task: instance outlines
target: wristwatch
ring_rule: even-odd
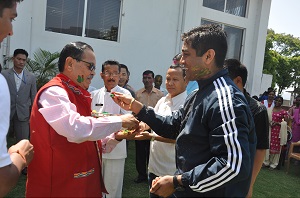
[[[185,190],[184,186],[180,185],[177,178],[177,175],[174,175],[173,178],[173,183],[175,191],[184,191]]]

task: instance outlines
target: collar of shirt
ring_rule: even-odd
[[[107,92],[111,93],[112,92],[118,92],[119,88],[119,87],[117,84],[115,87],[110,90],[112,91],[108,91],[106,88],[107,87],[104,87],[104,91]]]
[[[156,93],[161,90],[156,89],[153,85],[153,87],[150,93],[154,92],[155,93]],[[142,94],[144,92],[146,92],[146,90],[143,86],[142,90]]]
[[[167,94],[166,99],[166,100],[170,101],[171,105],[173,106],[177,106],[179,104],[183,104],[182,101],[186,101],[185,100],[187,96],[187,91],[185,91],[183,92],[172,98],[171,99],[170,94]]]
[[[22,79],[24,72],[24,71],[23,69],[19,75],[14,69],[13,67],[13,72],[20,78]]]
[[[22,71],[19,75],[13,68],[15,82],[17,91],[18,91],[21,85],[22,81],[25,83],[25,81],[23,81],[23,75],[24,73],[22,69]]]
[[[201,80],[196,81],[198,82],[199,90],[200,90],[209,85],[213,83],[213,81],[222,76],[228,75],[228,70],[226,69],[220,69],[220,71],[219,71],[211,77],[207,79]]]
[[[123,88],[130,89],[133,91],[134,91],[133,86],[132,88],[129,84],[125,84]]]
[[[89,98],[90,101],[91,99],[91,95],[87,90],[82,88],[82,87],[78,85],[69,78],[69,77],[62,73],[58,73],[56,77],[60,78],[62,82],[63,83],[77,95],[81,95],[84,98]]]

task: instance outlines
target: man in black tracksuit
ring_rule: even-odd
[[[253,120],[246,100],[243,94],[235,85],[228,75],[228,71],[223,69],[223,65],[227,49],[226,33],[219,26],[215,25],[205,25],[191,30],[182,36],[183,41],[181,62],[186,69],[186,75],[188,80],[197,80],[200,89],[191,93],[188,97],[182,109],[172,112],[172,116],[165,117],[155,114],[153,108],[147,108],[137,101],[127,96],[116,93],[114,100],[123,108],[132,110],[136,115],[138,119],[147,123],[158,134],[164,137],[176,139],[176,159],[177,171],[174,176],[169,176],[159,177],[154,180],[150,192],[165,197],[174,193],[175,196],[183,197],[245,197],[248,192],[250,184],[252,167],[256,144],[256,139]]]

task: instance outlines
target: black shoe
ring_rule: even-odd
[[[135,179],[134,180],[135,183],[139,183],[143,182],[147,180],[146,178],[138,177]]]
[[[271,166],[263,164],[262,163],[262,168],[269,168]]]
[[[20,172],[24,175],[27,176],[27,167],[26,167]]]

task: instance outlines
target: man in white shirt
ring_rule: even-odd
[[[4,77],[0,73],[0,93],[1,97],[0,104],[1,113],[0,118],[0,197],[4,197],[16,184],[18,181],[21,171],[30,163],[33,158],[33,147],[28,140],[23,140],[12,146],[11,146],[7,152],[7,144],[6,137],[8,130],[9,126],[10,108],[10,95],[8,86],[6,81]],[[16,11],[17,4],[22,0],[12,0],[8,1],[0,1],[0,44],[9,34],[10,36],[13,34],[12,25],[12,21],[16,18],[17,14],[17,9]]]
[[[125,158],[127,157],[126,146],[126,139],[120,140],[121,141],[116,140],[114,136],[109,136],[102,140],[102,144],[105,149],[103,153],[102,167],[104,183],[109,194],[107,194],[103,197],[109,198],[122,197],[122,191],[124,172]],[[100,113],[106,112],[110,114],[127,114],[132,113],[123,109],[113,101],[111,96],[111,92],[119,92],[124,94],[131,95],[128,90],[118,86],[120,75],[120,66],[119,62],[112,60],[106,60],[102,65],[102,70],[100,75],[104,82],[104,86],[100,89],[91,92],[92,98],[92,110],[95,110]],[[110,147],[106,147],[107,144]]]
[[[137,135],[135,139],[145,139],[152,140],[150,144],[150,154],[148,167],[149,183],[149,187],[152,188],[152,180],[159,176],[172,175],[176,172],[175,151],[175,140],[166,138],[159,136],[152,130],[152,133],[146,132],[142,132],[141,135]],[[186,88],[187,84],[185,78],[185,70],[179,65],[173,65],[169,67],[166,76],[166,80],[165,82],[168,92],[167,96],[164,97],[159,100],[154,108],[155,112],[161,115],[171,115],[171,111],[177,110],[183,105],[187,96]],[[150,193],[150,197],[158,197],[157,195]]]

